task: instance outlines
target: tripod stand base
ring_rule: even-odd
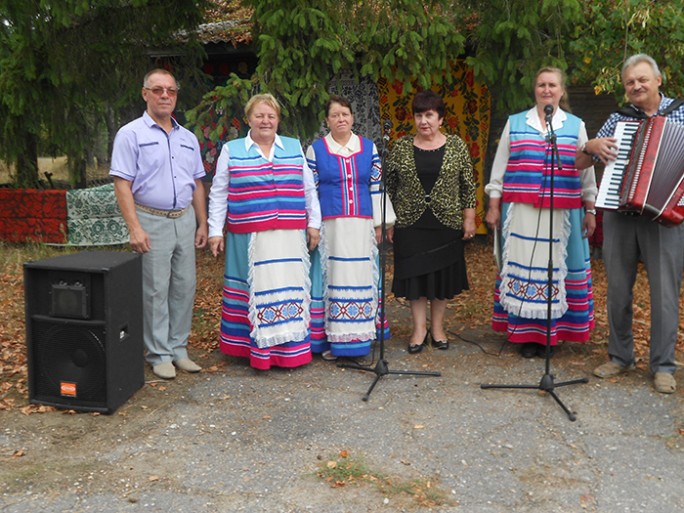
[[[400,375],[433,376],[441,376],[440,372],[415,371],[389,370],[389,369],[386,359],[381,358],[374,367],[355,364],[338,364],[338,368],[347,368],[372,372],[375,373],[375,377],[368,390],[361,400],[368,401],[371,393],[380,379],[382,377],[389,374]]]
[[[498,384],[482,384],[480,389],[537,389],[549,394],[566,413],[570,421],[575,421],[576,417],[575,413],[568,409],[555,392],[555,388],[577,384],[588,383],[588,378],[582,378],[558,383],[554,383],[554,376],[548,373],[543,375],[538,385],[528,385],[522,384],[518,385]]]

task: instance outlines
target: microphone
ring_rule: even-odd
[[[547,120],[548,119],[552,116],[554,109],[553,105],[549,104],[548,104],[544,107],[544,111],[546,115]]]
[[[557,161],[555,165],[556,165],[558,170],[562,172],[562,165],[558,156],[558,150],[556,144],[556,136],[553,129],[552,122],[552,117],[554,109],[553,105],[549,104],[544,106],[545,118],[548,132],[546,138],[547,142],[552,145],[552,151],[555,152],[555,156]],[[552,154],[552,159],[551,161],[553,165],[554,159],[554,154]]]

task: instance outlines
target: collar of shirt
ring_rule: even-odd
[[[330,152],[334,154],[345,156],[349,156],[358,152],[361,150],[361,145],[359,136],[358,136],[352,132],[349,140],[345,145],[341,145],[333,138],[331,132],[325,136],[326,143]]]
[[[145,123],[150,127],[158,127],[163,130],[163,128],[149,115],[147,111],[144,111],[143,115],[142,117]],[[171,116],[171,120],[172,124],[174,130],[178,128],[180,126],[173,116]]]
[[[245,147],[246,151],[250,150],[252,146],[255,146],[258,152],[261,156],[267,160],[272,162],[274,154],[275,146],[277,146],[282,149],[284,149],[284,146],[280,137],[277,133],[275,136],[274,145],[271,146],[270,155],[264,155],[261,149],[257,143],[251,138],[251,129],[244,139],[245,143]]]
[[[547,132],[542,128],[541,120],[538,115],[536,107],[534,107],[528,111],[526,117],[526,121],[529,126],[537,130],[543,134]],[[553,129],[556,130],[561,129],[567,117],[566,113],[561,108],[557,108],[553,116],[552,121]]]
[[[674,99],[666,97],[661,93],[659,93],[660,97],[660,101],[658,111],[652,116],[656,116],[660,114]],[[627,105],[637,112],[646,115],[644,111],[640,108],[631,103]]]

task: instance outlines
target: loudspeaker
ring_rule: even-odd
[[[24,263],[24,275],[29,396],[29,402],[77,410],[112,413],[144,385],[144,368],[142,326],[142,255],[121,252],[101,251],[89,251]]]

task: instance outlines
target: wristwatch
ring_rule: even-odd
[[[594,215],[594,217],[597,213],[596,209],[585,209],[585,213]]]
[[[587,151],[586,147],[587,145],[587,143],[584,143],[581,148],[580,151],[585,154],[593,157],[593,156],[594,155]]]

